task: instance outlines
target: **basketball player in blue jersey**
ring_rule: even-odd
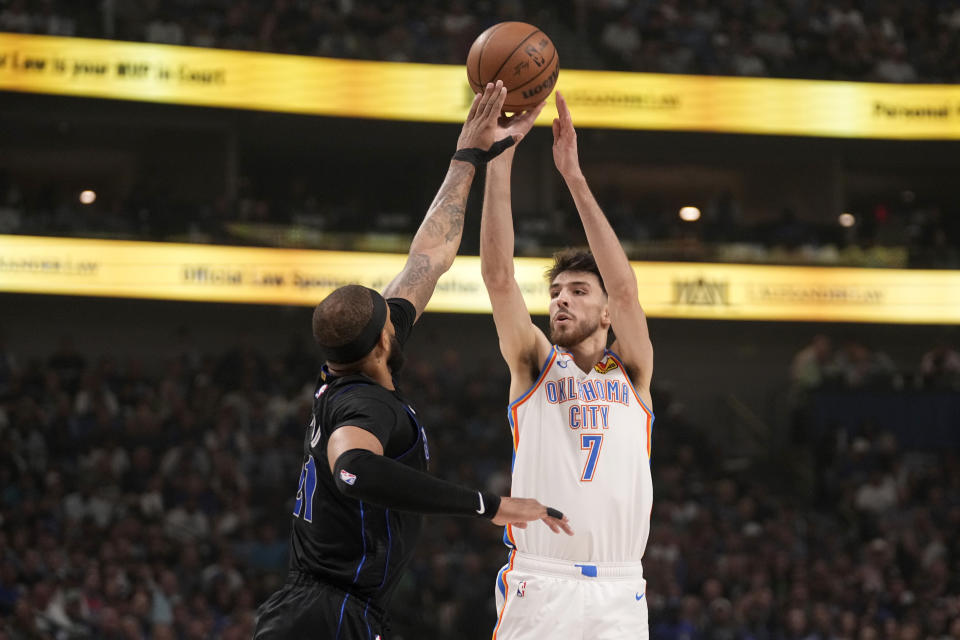
[[[529,521],[541,520],[554,531],[571,533],[564,515],[531,499],[500,497],[439,480],[427,474],[429,456],[425,430],[397,386],[403,346],[432,295],[439,277],[450,268],[460,244],[467,198],[476,170],[531,129],[533,117],[515,119],[495,144],[497,120],[507,92],[498,81],[473,101],[445,180],[413,240],[405,267],[382,294],[357,284],[340,287],[316,306],[312,330],[327,359],[315,388],[312,420],[305,433],[299,483],[292,515],[290,570],[285,585],[259,608],[256,640],[381,640],[387,638],[386,606],[411,555],[422,525],[422,513],[485,517],[498,524],[524,528]]]
[[[504,537],[510,551],[507,565],[498,574],[496,584],[498,618],[493,635],[495,640],[556,638],[633,639],[648,637],[645,585],[641,563],[648,537],[652,497],[650,463],[652,346],[634,272],[615,234],[590,191],[579,164],[575,129],[563,96],[556,94],[559,117],[553,121],[554,161],[572,196],[588,239],[590,252],[560,252],[549,274],[549,338],[533,324],[513,272],[513,236],[510,183],[514,146],[488,165],[481,228],[481,263],[503,356],[511,372],[509,416],[514,448],[512,494],[537,496],[547,504],[562,503],[576,536],[551,536],[548,528],[536,523],[522,530],[507,524]],[[617,338],[608,349],[608,335],[612,328]]]

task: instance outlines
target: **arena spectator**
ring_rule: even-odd
[[[923,355],[920,364],[920,372],[923,386],[929,388],[957,389],[960,385],[960,353],[945,339]]]
[[[912,64],[906,60],[906,49],[904,45],[897,43],[886,46],[878,58],[873,70],[873,74],[876,80],[884,82],[903,83],[917,82],[918,75]]]
[[[834,370],[832,344],[829,337],[822,334],[815,335],[810,344],[799,351],[794,357],[790,369],[791,380],[797,392],[803,393],[820,387],[830,378],[834,375]]]
[[[619,18],[606,24],[600,37],[600,44],[610,63],[611,68],[618,69],[628,69],[632,67],[641,43],[639,32],[632,20],[630,12],[624,11]]]
[[[835,359],[835,366],[841,379],[848,388],[881,388],[888,387],[894,383],[897,372],[896,368],[889,356],[882,352],[872,350],[857,338],[849,338],[843,344]]]

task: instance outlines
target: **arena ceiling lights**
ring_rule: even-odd
[[[472,97],[463,66],[357,61],[109,41],[0,33],[0,90],[319,115],[434,122],[461,122]],[[913,139],[960,139],[960,85],[908,85],[561,70],[557,86],[575,112],[578,126],[610,128],[853,138]],[[549,108],[541,115],[539,125],[549,125],[556,111]]]

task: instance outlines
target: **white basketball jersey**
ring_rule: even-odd
[[[576,535],[555,534],[541,522],[533,522],[525,529],[506,526],[505,542],[526,554],[566,560],[604,562],[632,562],[641,560],[648,540],[653,493],[650,465],[650,436],[654,417],[638,396],[618,356],[607,349],[603,359],[588,372],[581,372],[570,353],[555,345],[532,388],[508,407],[514,447],[511,495],[535,498],[543,504],[559,509],[568,517]]]

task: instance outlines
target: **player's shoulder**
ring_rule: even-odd
[[[556,356],[562,352],[561,348],[544,340],[543,344],[538,343],[535,347],[530,349],[517,358],[516,366],[510,366],[514,378],[522,378],[524,382],[535,382],[550,367]]]
[[[619,342],[615,341],[612,345],[605,350],[604,358],[598,365],[598,370],[602,373],[606,373],[615,369],[620,369],[630,380],[632,384],[637,385],[640,378],[640,367],[635,363],[621,356],[619,350]]]
[[[391,307],[391,310],[399,310],[406,313],[415,313],[415,305],[409,300],[402,297],[391,297],[386,299],[387,305]]]
[[[413,324],[416,318],[416,307],[410,300],[400,297],[393,297],[386,299],[387,306],[389,306],[394,323],[407,324]]]
[[[606,373],[615,369],[620,369],[641,399],[648,412],[652,413],[652,396],[650,391],[649,376],[645,377],[641,366],[637,363],[625,360],[620,356],[617,349],[620,341],[616,341],[605,351],[609,360],[605,360],[602,373]]]
[[[632,361],[630,355],[631,352],[630,345],[624,345],[618,337],[605,351],[607,354],[612,356],[621,363],[625,365],[629,369],[639,367],[640,363]]]
[[[319,387],[315,395],[317,401],[322,402],[332,409],[345,405],[366,402],[377,402],[393,406],[399,402],[388,389],[364,375],[352,375],[333,379]]]

